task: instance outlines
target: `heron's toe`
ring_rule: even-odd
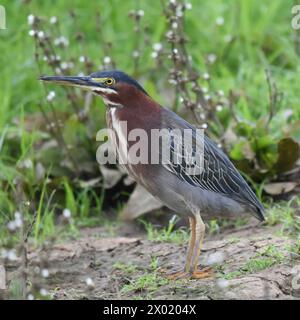
[[[176,280],[188,278],[190,277],[190,274],[184,271],[177,271],[179,272],[175,272],[166,274],[167,279],[172,280]]]
[[[209,267],[205,268],[201,270],[196,270],[192,272],[191,278],[194,279],[204,279],[213,277],[214,275],[213,269]]]
[[[185,270],[173,271],[170,272],[170,271],[164,269],[160,269],[160,271],[164,277],[165,277],[170,280],[174,280],[185,279],[190,278],[190,273],[186,272]]]

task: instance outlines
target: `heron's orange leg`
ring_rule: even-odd
[[[192,256],[190,269],[191,277],[195,279],[200,279],[207,278],[212,276],[212,269],[208,268],[202,270],[198,270],[198,261],[200,256],[204,238],[205,234],[205,225],[202,220],[200,214],[196,214],[198,215],[195,215],[195,242],[193,256]]]
[[[185,268],[184,267],[185,272],[189,272],[190,268],[191,262],[192,257],[195,244],[195,240],[196,230],[195,231],[196,223],[196,219],[193,217],[189,217],[190,229],[190,237],[188,247],[188,251],[186,259]]]
[[[207,278],[212,276],[212,271],[209,267],[202,270],[198,270],[198,262],[200,255],[202,247],[205,234],[205,225],[202,220],[200,214],[198,214],[193,217],[189,218],[191,233],[189,243],[187,256],[185,265],[184,270],[167,274],[167,278],[171,280],[175,280],[185,278],[202,279]]]
[[[193,217],[189,217],[190,231],[190,237],[188,246],[188,250],[186,260],[185,266],[183,271],[174,272],[167,275],[167,278],[170,279],[174,280],[182,278],[186,278],[189,274],[191,263],[191,261],[194,249],[195,241],[195,235],[196,219]]]

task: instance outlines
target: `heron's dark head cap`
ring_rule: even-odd
[[[101,81],[101,79],[110,79],[115,83],[110,87],[112,88],[116,87],[116,89],[124,84],[128,85],[133,86],[144,93],[147,94],[147,93],[141,85],[134,79],[127,74],[122,71],[116,70],[112,70],[108,71],[101,71],[93,73],[89,76],[93,79]]]

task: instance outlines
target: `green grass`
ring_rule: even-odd
[[[77,59],[84,54],[99,68],[104,56],[108,54],[117,62],[117,66],[140,80],[150,95],[166,107],[171,105],[168,80],[169,68],[167,64],[157,70],[151,55],[153,42],[161,42],[167,47],[164,37],[167,30],[166,20],[160,15],[161,10],[160,1],[95,1],[85,2],[81,0],[51,1],[16,1],[4,0],[1,4],[7,9],[7,30],[0,30],[1,71],[0,94],[0,231],[2,240],[6,235],[5,226],[19,208],[23,198],[32,204],[24,213],[30,222],[37,211],[37,216],[34,232],[35,239],[55,234],[55,218],[65,208],[71,209],[75,226],[91,226],[104,223],[101,217],[105,195],[103,189],[96,192],[92,186],[88,189],[79,186],[81,181],[71,178],[66,167],[63,172],[57,164],[61,162],[59,147],[41,151],[37,146],[49,138],[36,125],[40,111],[38,104],[43,103],[46,111],[50,113],[50,106],[45,104],[45,91],[37,79],[40,73],[34,60],[34,40],[27,35],[31,27],[27,23],[27,15],[34,14],[47,21],[52,16],[58,16],[60,32],[68,38],[70,43],[67,50],[59,52],[63,61],[74,58],[74,70],[76,74],[84,70],[84,66]],[[242,1],[201,1],[192,0],[192,8],[186,14],[186,34],[189,41],[187,47],[195,67],[210,73],[212,81],[208,84],[214,90],[223,90],[226,94],[231,90],[240,94],[235,106],[236,115],[255,123],[257,119],[268,114],[268,89],[265,77],[265,68],[269,69],[280,91],[284,92],[284,97],[278,111],[278,116],[271,123],[272,137],[277,137],[287,122],[283,115],[287,109],[291,109],[293,121],[300,121],[299,99],[297,95],[300,80],[299,59],[294,38],[296,33],[290,27],[292,0]],[[98,129],[105,125],[104,115],[105,111],[101,101],[93,102],[89,116],[96,121],[84,126],[74,116],[66,121],[64,135],[67,141],[71,144],[78,140],[89,141],[83,149],[76,149],[79,155],[91,154],[93,161],[96,148],[94,137]],[[135,70],[132,55],[138,41],[134,30],[134,23],[126,14],[137,7],[146,13],[141,23],[149,29],[148,35],[151,45],[142,47],[140,69]],[[167,228],[160,230],[147,226],[149,240],[178,242],[187,241],[187,234],[180,230],[175,232],[170,224]],[[57,97],[53,105],[57,112],[70,112],[71,106],[64,98],[62,89],[56,87]],[[298,220],[290,213],[282,219],[274,212],[274,219],[284,220],[284,228],[299,230]],[[46,175],[39,180],[36,168],[42,162],[45,172],[60,178],[48,183]],[[100,11],[102,35],[97,32],[94,16],[95,11]],[[212,65],[206,65],[205,56],[215,54],[218,60]],[[112,43],[111,49],[105,53],[102,45],[106,40]],[[83,32],[85,37],[82,43],[75,39],[77,32]],[[71,9],[76,13],[76,24],[68,13]],[[79,158],[79,164],[88,168],[91,164]],[[44,65],[41,72],[50,74],[54,72]],[[224,25],[215,24],[218,17],[224,17]],[[21,185],[25,194],[18,194]],[[230,36],[233,41],[226,41]],[[27,162],[33,165],[26,167]]]
[[[280,229],[281,234],[289,235],[298,237],[300,230],[300,218],[299,214],[300,202],[300,197],[295,196],[288,201],[284,201],[270,206],[267,211],[266,222],[269,226],[273,226],[281,223],[281,231]]]
[[[134,265],[130,264],[126,264],[119,262],[118,262],[113,265],[113,269],[122,271],[128,274],[133,273],[137,270],[137,267]]]
[[[237,270],[229,272],[224,275],[225,279],[229,280],[243,275],[252,274],[269,268],[275,265],[283,262],[285,258],[284,253],[278,248],[272,245],[266,247],[263,252],[258,253],[252,257],[242,266]]]
[[[169,221],[168,225],[166,227],[158,228],[156,227],[151,223],[141,220],[140,221],[144,224],[146,231],[148,240],[156,242],[171,242],[175,243],[180,244],[184,242],[187,242],[189,237],[188,231],[184,229],[176,229],[174,228],[178,218],[174,215]]]
[[[267,90],[264,72],[264,67],[271,67],[273,74],[280,89],[285,92],[286,104],[290,106],[299,118],[298,101],[295,94],[299,80],[298,59],[293,40],[294,33],[290,26],[292,1],[242,1],[233,1],[226,3],[220,0],[214,1],[204,1],[200,4],[194,0],[192,9],[187,14],[187,34],[190,41],[188,47],[196,65],[204,66],[203,55],[211,53],[216,54],[219,60],[210,70],[214,80],[213,85],[225,91],[234,88],[243,91],[243,96],[238,103],[237,110],[252,119],[267,112]],[[36,102],[43,99],[43,90],[36,80],[38,73],[33,57],[33,41],[28,35],[27,16],[31,14],[40,15],[46,19],[54,15],[63,21],[61,25],[62,32],[71,39],[67,52],[76,56],[86,55],[94,61],[101,61],[104,55],[99,49],[101,41],[110,40],[113,45],[111,52],[119,67],[131,73],[134,68],[133,60],[130,53],[134,50],[135,40],[132,21],[126,17],[126,13],[135,8],[137,3],[133,0],[125,1],[113,0],[109,2],[96,2],[85,4],[80,0],[43,2],[33,0],[30,5],[25,5],[20,1],[6,1],[1,2],[7,8],[7,29],[0,33],[1,41],[0,45],[2,62],[1,101],[1,112],[0,129],[4,127],[23,107],[27,111],[36,111]],[[162,41],[166,26],[164,19],[154,19],[160,11],[160,2],[140,1],[140,8],[145,11],[144,23],[150,27],[152,42]],[[77,13],[77,29],[86,33],[86,39],[83,48],[74,38],[74,29],[71,18],[66,14],[72,9]],[[105,33],[103,38],[96,32],[94,19],[90,15],[98,10],[102,13],[102,23]],[[164,103],[169,104],[160,94],[161,89],[156,81],[151,80],[146,82],[147,89]],[[143,54],[142,69],[146,70],[153,67],[153,60],[150,56],[151,46]],[[215,23],[218,16],[224,17],[224,24],[218,27]],[[234,40],[230,45],[223,39],[230,34]],[[80,71],[80,63],[76,61]],[[162,77],[166,79],[166,74]]]
[[[160,276],[155,273],[153,273],[151,274],[142,275],[131,281],[130,284],[124,285],[121,290],[121,293],[125,294],[130,292],[141,293],[146,293],[149,295],[159,289],[159,287],[166,285],[170,282],[166,279]]]
[[[131,263],[126,264],[124,263],[118,262],[113,265],[113,269],[116,270],[121,271],[123,275],[127,278],[129,282],[122,287],[120,292],[125,295],[130,293],[134,293],[134,299],[152,299],[152,295],[161,287],[169,284],[169,280],[159,275],[158,271],[158,257],[152,255],[149,267],[147,271],[150,273],[145,273],[136,277],[137,278],[129,279],[126,277],[134,276],[138,271],[139,267]],[[181,283],[180,279],[179,281],[176,281],[177,284]]]

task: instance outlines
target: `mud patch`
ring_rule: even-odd
[[[274,229],[263,227],[255,227],[250,225],[232,232],[218,236],[208,236],[204,244],[204,249],[200,260],[202,268],[209,265],[214,268],[214,277],[203,280],[185,280],[169,281],[161,273],[160,269],[175,270],[183,267],[186,253],[186,244],[160,243],[149,241],[139,233],[136,237],[121,236],[112,237],[102,228],[83,230],[81,238],[64,244],[57,244],[49,250],[41,250],[30,253],[29,259],[32,264],[43,255],[47,256],[50,275],[47,282],[48,288],[54,299],[227,299],[294,299],[300,296],[299,291],[292,288],[292,282],[295,276],[294,270],[299,262],[298,258],[290,255],[289,250],[291,240],[277,235]],[[88,286],[87,281],[88,277],[93,280],[93,286]]]

